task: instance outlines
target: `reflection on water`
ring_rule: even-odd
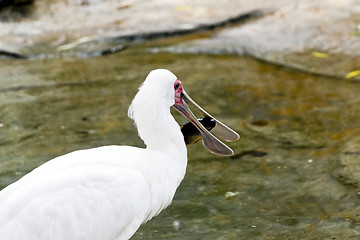
[[[157,53],[149,53],[141,49],[134,49],[110,56],[88,59],[64,59],[21,61],[2,61],[0,69],[0,182],[1,188],[14,181],[48,159],[78,149],[113,144],[121,144],[143,146],[131,122],[126,115],[128,106],[138,87],[150,70],[157,68],[168,68],[179,77],[190,96],[213,115],[240,133],[241,139],[228,145],[238,154],[231,158],[221,157],[210,154],[199,143],[189,149],[189,164],[186,177],[178,190],[173,204],[150,222],[142,226],[133,239],[298,239],[306,238],[321,239],[329,238],[350,239],[359,233],[359,212],[355,212],[353,207],[357,200],[352,191],[344,187],[331,177],[331,156],[336,148],[336,143],[342,142],[351,131],[359,126],[358,96],[359,88],[358,84],[313,76],[263,64],[246,57]],[[173,111],[180,123],[186,121]],[[233,191],[232,197],[225,194]],[[251,154],[258,152],[265,154]]]

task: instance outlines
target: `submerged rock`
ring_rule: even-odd
[[[356,131],[358,136],[354,137],[348,141],[340,148],[335,156],[335,169],[333,175],[342,183],[348,186],[350,186],[360,190],[360,134],[360,130]]]

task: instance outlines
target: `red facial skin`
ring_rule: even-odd
[[[183,104],[182,100],[181,95],[183,92],[183,88],[181,82],[177,79],[174,84],[175,94],[175,104],[178,105],[182,106]]]

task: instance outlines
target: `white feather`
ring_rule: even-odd
[[[129,115],[135,122],[140,136],[147,145],[146,149],[124,146],[106,146],[92,149],[76,151],[56,158],[42,165],[0,192],[0,240],[9,240],[124,240],[129,239],[136,231],[140,224],[150,219],[171,203],[176,190],[184,176],[187,164],[186,147],[178,125],[170,113],[170,108],[174,103],[174,90],[173,85],[176,79],[175,75],[166,70],[155,70],[150,73],[136,95],[129,109]]]

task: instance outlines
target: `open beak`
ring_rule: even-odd
[[[213,129],[213,133],[217,135],[226,141],[234,141],[239,139],[239,135],[234,131],[213,117],[204,110],[198,105],[187,95],[184,90],[181,94],[181,100],[182,98],[181,104],[175,104],[172,106],[192,122],[191,123],[199,130],[202,137],[202,140],[204,147],[214,154],[225,156],[230,156],[234,154],[233,150],[224,144],[213,135],[205,128],[203,126],[197,119],[191,111],[187,105],[188,104],[200,112],[206,117],[207,116],[215,120],[216,124],[215,128]]]

